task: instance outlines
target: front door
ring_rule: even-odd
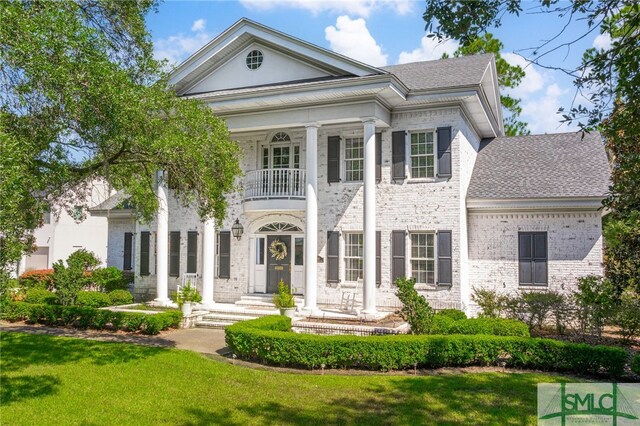
[[[267,293],[278,293],[278,284],[281,279],[289,286],[291,285],[291,236],[287,235],[268,235],[267,240]],[[276,247],[282,243],[286,248],[286,255],[276,255],[272,254],[272,247],[274,247],[274,241]]]

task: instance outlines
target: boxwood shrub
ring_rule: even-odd
[[[52,292],[48,290],[36,287],[28,289],[25,293],[25,297],[24,301],[29,303],[36,304],[58,304],[58,297]]]
[[[530,335],[528,326],[523,322],[517,320],[500,318],[475,318],[467,319],[467,318],[455,320],[448,315],[437,315],[434,316],[429,334],[439,334],[443,335],[454,334],[461,334],[470,335],[481,334],[501,336],[512,336],[529,337]]]
[[[105,307],[110,305],[111,301],[110,297],[105,293],[97,291],[81,291],[77,293],[76,304],[80,306],[90,307],[95,308]]]
[[[378,370],[401,369],[417,367],[436,368],[454,366],[489,365],[569,372],[617,377],[623,374],[628,354],[620,348],[569,343],[548,339],[536,339],[528,337],[476,335],[405,335],[383,336],[324,336],[292,333],[290,319],[283,316],[269,316],[254,320],[237,323],[226,328],[226,343],[233,352],[241,358],[273,364],[310,368],[360,368]]]
[[[635,355],[632,360],[631,363],[631,371],[640,376],[640,355]]]
[[[89,307],[34,304],[23,302],[13,302],[8,304],[2,314],[2,318],[8,321],[20,321],[24,320],[33,323],[40,323],[53,326],[71,326],[82,328],[105,329],[110,323],[112,329],[134,332],[139,331],[145,334],[157,334],[162,330],[179,327],[182,320],[182,313],[178,310],[170,310],[155,314],[117,312]]]
[[[110,292],[109,291],[108,296],[110,300],[110,304],[113,306],[120,305],[124,305],[133,303],[133,295],[129,291],[125,290],[114,290]]]
[[[457,309],[442,309],[442,310],[437,311],[436,316],[445,316],[457,321],[458,320],[466,319],[467,318],[466,314],[462,311]]]

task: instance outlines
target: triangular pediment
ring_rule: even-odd
[[[186,95],[249,87],[283,84],[294,82],[319,80],[340,77],[360,76],[387,73],[382,70],[359,62],[290,36],[249,20],[242,19],[210,42],[180,65],[171,73],[170,82],[179,95]]]

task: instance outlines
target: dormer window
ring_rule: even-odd
[[[247,55],[246,59],[246,63],[247,67],[251,70],[255,70],[259,68],[262,64],[264,58],[262,52],[258,50],[253,50]]]

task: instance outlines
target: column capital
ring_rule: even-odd
[[[310,123],[305,123],[304,126],[306,128],[317,128],[321,127],[321,124],[318,122],[308,122]]]
[[[371,123],[375,124],[377,120],[376,117],[362,117],[360,118],[362,122],[362,123],[367,124],[367,123]]]

